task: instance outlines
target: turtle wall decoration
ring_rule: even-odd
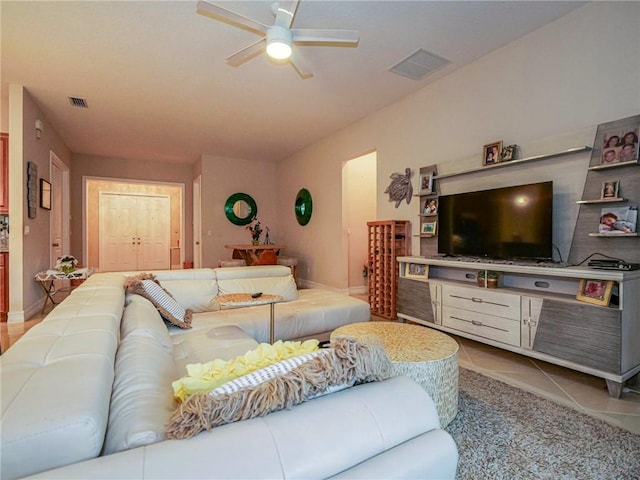
[[[390,174],[391,182],[384,192],[389,195],[389,202],[395,202],[395,208],[398,208],[403,199],[409,205],[413,194],[413,189],[411,181],[412,172],[410,168],[406,168],[404,174],[395,172],[397,173]]]

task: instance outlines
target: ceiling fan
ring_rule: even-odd
[[[227,57],[227,63],[237,67],[266,50],[268,56],[277,61],[289,61],[300,76],[304,79],[314,76],[302,67],[299,56],[293,54],[293,43],[318,44],[333,44],[337,47],[341,44],[356,45],[359,40],[359,32],[355,30],[317,29],[290,29],[300,0],[282,0],[273,4],[271,8],[275,18],[273,25],[267,25],[231,11],[218,5],[202,0],[198,0],[197,5],[197,13],[213,17],[260,35],[260,39],[248,46]]]

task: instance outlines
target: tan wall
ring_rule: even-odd
[[[10,305],[9,320],[23,320],[23,312],[36,311],[42,292],[34,278],[37,272],[51,268],[50,253],[50,211],[36,207],[36,218],[28,218],[26,194],[26,183],[27,161],[34,162],[38,168],[38,178],[50,179],[50,152],[53,151],[68,167],[71,163],[70,152],[52,125],[38,107],[27,90],[19,85],[11,85],[10,90],[9,157],[10,183],[9,191],[10,217],[10,253],[9,257],[10,283]],[[37,118],[43,122],[43,130],[40,140],[35,137],[35,122]]]

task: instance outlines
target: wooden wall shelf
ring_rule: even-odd
[[[600,204],[609,203],[624,202],[628,201],[628,199],[619,197],[614,197],[616,198],[593,199],[585,200],[580,200],[575,203],[579,204]]]
[[[610,169],[636,165],[640,165],[637,161],[630,161],[626,162],[621,162],[609,164],[591,166],[587,169],[593,171]]]
[[[433,179],[438,178],[440,179],[473,173],[520,164],[535,161],[539,161],[561,156],[584,152],[592,149],[588,146],[582,146],[580,147],[576,147],[570,148],[564,151],[541,155],[503,162],[491,165],[478,167],[470,169],[455,172],[436,175]]]

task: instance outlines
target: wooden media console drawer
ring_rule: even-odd
[[[442,325],[457,330],[510,345],[520,347],[520,322],[517,320],[502,318],[491,315],[473,312],[465,309],[461,309],[449,306],[443,307],[442,321]]]
[[[520,297],[511,293],[496,292],[481,288],[465,287],[444,284],[442,288],[443,296],[443,306],[450,306],[465,309],[470,311],[520,321]]]

